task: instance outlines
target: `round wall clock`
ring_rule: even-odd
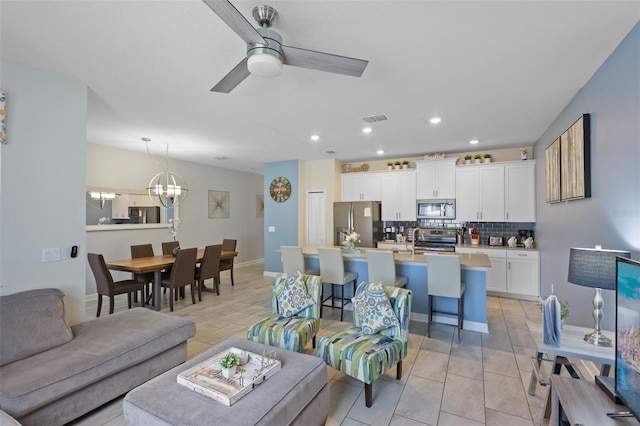
[[[277,202],[285,202],[289,197],[291,193],[291,185],[288,179],[284,177],[277,177],[273,179],[270,185],[270,194],[273,200]]]

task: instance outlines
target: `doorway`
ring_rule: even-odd
[[[305,245],[314,246],[326,246],[326,236],[325,232],[326,226],[326,196],[324,191],[307,191],[306,214],[306,240]]]

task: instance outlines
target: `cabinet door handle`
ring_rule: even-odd
[[[511,262],[509,261],[508,260],[507,265],[507,266],[510,271],[511,268],[511,264],[510,266]]]
[[[507,212],[505,212],[506,220],[509,220],[509,213]]]

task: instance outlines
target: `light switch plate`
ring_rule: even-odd
[[[268,228],[268,232],[273,233],[275,232],[275,226],[269,226]]]
[[[42,261],[43,263],[60,261],[60,248],[46,248],[42,249]]]

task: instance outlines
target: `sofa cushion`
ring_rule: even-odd
[[[0,296],[0,366],[40,353],[64,344],[72,340],[74,336],[65,319],[64,293],[58,289],[49,288],[26,291],[5,296]]]
[[[13,363],[0,367],[0,407],[15,417],[19,417],[47,403],[137,364],[184,342],[195,335],[195,324],[190,320],[141,308],[135,308],[72,326],[75,338],[66,344]],[[144,370],[144,362],[138,367]]]

